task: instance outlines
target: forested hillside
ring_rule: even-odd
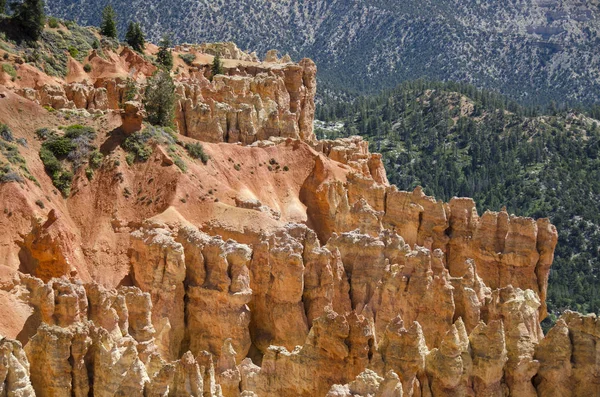
[[[51,14],[64,18],[73,19],[84,25],[98,25],[103,7],[110,2],[116,10],[121,38],[131,20],[139,22],[148,37],[156,43],[164,33],[172,33],[175,42],[234,41],[242,48],[256,50],[261,57],[272,47],[295,58],[311,57],[319,66],[320,93],[325,87],[334,92],[345,90],[362,93],[376,93],[382,88],[394,86],[403,81],[425,77],[430,79],[468,82],[509,95],[522,102],[547,104],[552,100],[559,102],[592,102],[600,99],[600,9],[598,0],[518,0],[501,1],[491,0],[359,0],[244,1],[176,0],[54,0],[46,2]]]
[[[535,217],[549,217],[559,230],[559,241],[550,277],[548,304],[550,310],[556,313],[567,308],[588,312],[598,312],[600,308],[600,162],[600,129],[596,110],[585,112],[551,108],[542,115],[512,103],[503,97],[460,84],[416,81],[375,97],[360,98],[352,104],[327,102],[318,109],[317,134],[321,137],[360,135],[368,138],[374,150],[383,154],[390,181],[402,189],[411,189],[421,184],[427,193],[446,200],[454,196],[474,197],[481,212],[487,209],[498,211],[505,205],[510,214]]]

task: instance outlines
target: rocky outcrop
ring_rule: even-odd
[[[372,370],[367,369],[359,375],[350,383],[346,385],[333,385],[326,397],[400,397],[404,396],[401,382],[397,374],[391,371],[386,374],[385,378],[380,376]]]
[[[219,54],[221,58],[225,59],[238,60],[249,62],[258,62],[260,61],[255,52],[249,53],[240,50],[234,42],[219,42],[217,43],[204,43],[197,45],[184,45],[175,47],[176,51],[187,50],[188,52],[195,53],[195,52],[213,55]]]
[[[117,290],[107,290],[95,284],[83,284],[67,279],[53,279],[47,284],[33,277],[23,275],[13,281],[13,293],[18,294],[33,306],[36,314],[41,316],[41,322],[23,350],[19,342],[2,339],[0,343],[0,388],[6,396],[104,396],[125,395],[140,396],[144,395],[157,396],[167,395],[182,396],[222,396],[220,386],[215,382],[214,368],[206,358],[211,354],[203,351],[196,358],[188,351],[181,359],[170,362],[163,359],[155,342],[155,337],[160,338],[151,323],[151,296],[135,287],[122,287]]]
[[[315,67],[308,59],[296,65],[269,52],[269,64],[252,64],[236,47],[227,47],[231,58],[226,73],[207,80],[200,60],[177,75],[178,121],[181,133],[203,141],[242,143],[229,153],[254,156],[250,162],[226,160],[227,145],[203,144],[212,161],[204,165],[189,159],[187,172],[174,167],[175,153],[186,156],[179,147],[157,148],[149,162],[119,169],[119,177],[78,180],[78,193],[63,201],[46,199],[53,206],[46,220],[35,218],[18,240],[20,272],[0,268],[0,301],[10,303],[9,315],[23,316],[4,328],[18,341],[0,338],[0,396],[214,396],[219,397],[322,396],[584,396],[598,394],[598,322],[595,316],[566,313],[546,337],[541,331],[548,277],[558,233],[549,221],[517,217],[504,211],[479,214],[472,199],[455,197],[447,203],[426,196],[420,188],[408,193],[389,185],[380,156],[369,152],[367,143],[358,137],[318,142],[313,137]],[[42,89],[48,102],[73,107],[117,109],[123,97],[123,81],[107,77],[90,85],[79,83]],[[110,215],[110,230],[97,239],[79,226],[86,214],[79,208],[89,191],[110,183],[113,201],[88,207],[101,223]],[[123,136],[142,128],[143,111],[139,102],[126,102],[121,112]],[[221,228],[204,220],[209,212],[236,220]],[[146,60],[128,49],[119,58],[143,69]],[[284,201],[255,193],[263,188],[287,195]],[[133,194],[148,208],[124,206]],[[165,205],[158,210],[148,206],[161,196]],[[267,166],[269,159],[282,162],[283,169]],[[115,269],[117,277],[105,277],[98,273]],[[108,153],[119,168],[118,153]],[[173,172],[177,178],[162,178],[160,174]],[[193,47],[183,49],[210,58]],[[98,171],[107,176],[110,168],[103,165]],[[231,174],[221,164],[234,165]],[[226,231],[233,224],[240,232]],[[25,91],[35,98],[37,90]]]
[[[143,107],[141,103],[133,101],[128,101],[123,104],[123,108],[121,114],[122,124],[120,128],[124,134],[129,135],[142,129],[142,127],[144,116]]]
[[[35,396],[35,392],[31,384],[30,377],[30,366],[21,344],[17,341],[4,338],[0,334],[0,396],[16,396],[31,397]]]
[[[47,281],[54,277],[59,277],[79,274],[81,278],[85,280],[89,279],[84,263],[83,256],[80,248],[72,243],[78,241],[79,237],[71,231],[71,227],[66,223],[65,219],[59,216],[55,210],[51,210],[45,221],[38,218],[32,218],[32,230],[27,234],[21,235],[21,240],[14,242],[20,247],[19,256],[22,271]]]
[[[211,83],[201,73],[193,78],[179,80],[177,91],[180,98],[176,113],[176,118],[180,133],[198,140],[212,142],[224,142],[249,144],[272,137],[287,137],[309,141],[314,139],[312,123],[315,109],[314,98],[316,91],[316,66],[308,59],[304,59],[298,64],[290,64],[253,72],[249,70],[242,75],[216,75]]]
[[[506,287],[511,285],[535,291],[540,297],[540,318],[546,317],[545,301],[549,271],[558,237],[556,229],[547,219],[536,220],[509,215],[506,211],[496,213],[488,211],[479,217],[474,201],[466,198],[454,198],[447,204],[425,195],[420,187],[411,192],[400,191],[394,186],[389,186],[381,167],[369,168],[368,164],[377,162],[364,146],[363,140],[353,139],[338,146],[335,142],[319,142],[320,148],[328,156],[353,167],[344,181],[336,176],[336,171],[326,166],[318,156],[312,173],[305,181],[301,191],[301,200],[306,204],[309,223],[317,233],[322,242],[327,242],[334,233],[342,233],[356,230],[374,237],[386,229],[393,230],[411,247],[424,247],[432,251],[441,250],[440,256],[451,276],[461,277],[469,271],[469,260],[477,265],[477,273],[485,283],[493,289]]]

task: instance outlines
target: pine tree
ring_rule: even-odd
[[[147,114],[147,118],[150,123],[154,125],[164,126],[168,126],[172,124],[174,118],[175,102],[175,86],[169,72],[164,70],[159,70],[149,82],[146,88],[144,103]]]
[[[0,14],[5,14],[6,10],[6,0],[0,0]]]
[[[109,4],[103,9],[102,14],[102,20],[100,30],[101,28],[101,34],[107,37],[113,38],[117,38],[118,33],[117,32],[117,28],[115,20],[116,14],[112,6]]]
[[[130,22],[125,38],[125,40],[135,51],[142,52],[145,47],[145,39],[144,34],[139,23]]]
[[[213,61],[211,69],[212,74],[211,79],[215,76],[219,74],[224,74],[223,65],[223,64],[220,57],[220,53],[218,51],[213,60]]]
[[[173,56],[169,48],[171,44],[171,41],[169,35],[164,35],[159,43],[159,50],[157,54],[157,62],[168,70],[171,70],[173,66]]]
[[[45,22],[44,1],[42,0],[25,0],[21,3],[15,3],[11,4],[13,11],[13,19],[22,30],[26,34],[33,40],[38,40],[42,34]]]

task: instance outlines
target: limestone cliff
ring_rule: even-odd
[[[213,46],[177,49],[199,56],[177,79],[179,135],[165,146],[154,141],[145,162],[129,162],[118,140],[137,130],[155,131],[142,123],[143,105],[129,100],[117,111],[127,81],[97,76],[95,83],[71,82],[52,87],[9,87],[0,94],[0,119],[19,137],[29,138],[29,146],[20,148],[35,180],[1,184],[0,251],[6,259],[0,263],[0,343],[0,397],[7,396],[446,396],[597,396],[600,328],[596,316],[566,312],[546,337],[541,330],[548,278],[558,234],[549,221],[517,217],[504,212],[478,214],[473,199],[453,198],[448,204],[426,196],[419,187],[410,193],[389,185],[379,154],[369,153],[368,144],[359,137],[319,142],[312,135],[316,68],[310,59],[295,64],[271,54],[264,64],[227,43],[228,74],[208,80],[205,75]],[[67,116],[98,130],[95,140],[103,156],[92,177],[78,169],[69,196],[59,196],[39,159],[40,144],[32,132],[41,126],[62,127]],[[141,81],[152,73],[151,63],[127,49],[106,59],[90,54],[95,66],[107,61],[107,70],[136,70]],[[209,159],[206,163],[186,155],[182,148],[200,140]],[[56,111],[44,110],[39,104],[64,107]],[[20,117],[17,108],[27,110],[28,118]],[[69,106],[88,110],[71,114]]]

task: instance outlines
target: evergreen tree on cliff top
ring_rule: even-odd
[[[42,34],[45,22],[44,1],[42,0],[25,0],[21,3],[12,3],[11,7],[13,11],[13,21],[21,28],[23,32],[33,40],[38,40]]]
[[[169,126],[173,123],[175,106],[175,86],[169,72],[165,70],[159,70],[149,81],[145,93],[145,98],[144,103],[147,114],[147,118],[150,123],[154,125],[165,126]]]
[[[165,34],[159,43],[159,50],[157,54],[157,62],[168,70],[171,70],[173,66],[173,56],[169,48],[171,44],[170,35]]]
[[[125,38],[125,40],[135,51],[142,52],[145,48],[145,39],[144,34],[139,23],[130,22]]]
[[[101,34],[107,37],[113,38],[117,38],[118,33],[117,30],[116,21],[115,23],[116,14],[111,4],[109,4],[103,9],[102,14],[102,20],[100,28]]]
[[[215,76],[219,74],[224,74],[223,64],[221,60],[220,54],[218,51],[213,60],[211,71],[212,72],[211,79]]]

